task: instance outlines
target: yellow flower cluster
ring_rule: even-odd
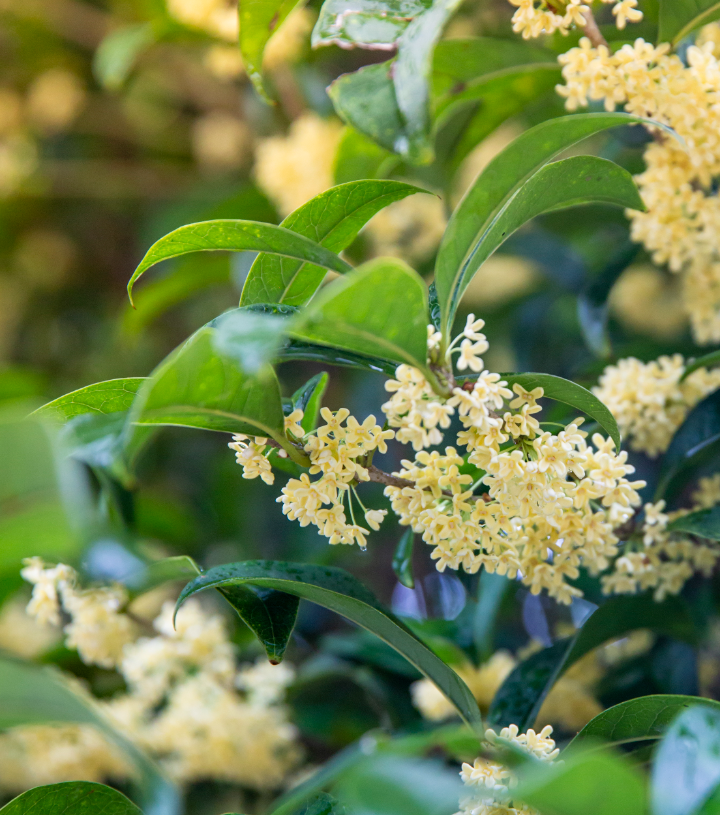
[[[274,475],[271,464],[267,457],[274,450],[268,443],[268,439],[264,437],[250,437],[244,434],[235,434],[232,441],[227,445],[236,452],[236,460],[243,470],[242,478],[251,479],[259,477],[268,485],[274,484]],[[303,418],[303,410],[296,409],[284,418],[284,427],[286,434],[290,434],[290,438],[301,440],[304,435],[304,430],[300,423]],[[277,450],[277,455],[284,458],[288,456],[284,450]]]
[[[720,66],[711,41],[701,47],[691,46],[686,50],[687,67],[677,55],[671,55],[667,43],[656,47],[640,39],[625,45],[612,55],[605,46],[593,47],[585,37],[578,46],[560,57],[566,85],[557,87],[570,111],[587,105],[589,100],[603,100],[608,111],[622,105],[629,113],[652,118],[672,127],[684,142],[656,129],[655,139],[645,150],[646,171],[636,178],[647,212],[630,211],[633,239],[643,243],[658,264],[668,264],[672,271],[683,272],[685,303],[696,339],[702,343],[720,341],[720,260],[717,249],[720,226],[720,204],[714,185],[720,170],[720,149],[716,138],[720,123]]]
[[[304,447],[310,458],[310,475],[320,474],[320,478],[314,481],[304,472],[299,479],[290,479],[277,500],[283,505],[283,511],[291,520],[298,520],[302,527],[313,523],[331,543],[358,544],[365,549],[368,530],[355,522],[352,493],[363,511],[366,523],[376,531],[386,514],[386,510],[366,510],[353,487],[353,481],[369,481],[367,466],[374,451],[387,452],[386,440],[394,438],[394,431],[381,429],[372,414],[361,424],[344,408],[334,413],[325,407],[320,412],[326,424],[319,427],[314,435],[310,435]],[[352,523],[348,523],[345,511],[346,498]]]
[[[551,3],[546,0],[510,0],[511,4],[517,7],[512,19],[514,32],[521,34],[526,39],[552,34],[558,31],[565,36],[573,25],[583,29],[587,24],[586,14],[590,11],[589,5],[580,0],[555,0]],[[613,13],[618,29],[624,29],[627,22],[639,22],[644,17],[637,7],[637,0],[602,0],[603,3],[613,3]]]
[[[465,785],[471,789],[470,793],[460,801],[460,811],[455,815],[535,815],[535,810],[512,800],[512,789],[515,784],[515,779],[512,772],[499,761],[478,757],[473,764],[466,763],[462,764],[461,777]],[[486,731],[485,737],[488,748],[501,747],[505,744],[509,744],[524,751],[540,761],[551,762],[558,756],[559,752],[551,736],[553,729],[548,725],[538,733],[531,729],[521,735],[516,724],[502,729],[498,735],[491,728]]]
[[[714,542],[680,532],[672,532],[667,529],[669,522],[689,512],[715,505],[717,501],[710,504],[713,494],[717,495],[717,479],[702,479],[700,487],[699,502],[690,510],[684,509],[665,514],[665,500],[646,504],[640,533],[629,540],[622,555],[615,561],[612,572],[601,577],[604,594],[634,593],[653,588],[655,600],[661,601],[669,594],[678,594],[696,571],[710,577],[720,557],[720,552]]]
[[[196,600],[184,604],[173,626],[174,603],[165,603],[153,626],[157,634],[138,638],[138,629],[125,612],[126,598],[117,587],[77,590],[77,574],[64,564],[49,568],[37,557],[27,562],[23,575],[35,588],[27,611],[48,623],[58,624],[61,609],[72,618],[66,629],[68,647],[75,647],[85,663],[117,668],[128,690],[99,705],[109,719],[131,739],[157,758],[171,776],[183,783],[207,778],[234,783],[260,790],[277,788],[300,759],[297,735],[283,704],[285,689],[295,675],[286,665],[272,666],[264,660],[237,670],[234,648],[220,616],[206,614]],[[122,761],[97,733],[87,728],[22,728],[0,738],[0,759],[4,766],[18,762],[27,769],[16,774],[18,792],[32,776],[34,766],[44,768],[40,783],[50,783],[71,777],[95,779],[127,777],[128,771]]]
[[[653,458],[666,450],[674,434],[686,417],[690,409],[706,396],[720,386],[720,369],[699,368],[682,380],[686,367],[684,358],[679,353],[646,363],[632,357],[620,360],[617,364],[606,367],[593,392],[611,411],[624,438],[628,439],[633,450],[644,452]]]

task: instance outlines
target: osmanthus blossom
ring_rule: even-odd
[[[557,31],[566,36],[571,27],[584,28],[588,23],[588,17],[592,0],[586,3],[581,0],[519,0],[510,0],[511,5],[518,7],[512,18],[514,32],[521,34],[526,39],[552,34]],[[638,0],[601,0],[605,4],[613,3],[612,11],[617,28],[623,30],[628,22],[639,22],[644,16],[637,8]]]

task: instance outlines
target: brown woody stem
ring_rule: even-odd
[[[586,22],[584,28],[584,32],[594,47],[604,46],[607,47],[608,45],[607,41],[601,33],[591,10],[589,9],[583,13]]]

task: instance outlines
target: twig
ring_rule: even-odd
[[[597,47],[602,46],[608,47],[608,43],[600,31],[592,12],[589,8],[583,14],[586,22],[584,27],[584,31],[586,35],[591,42],[593,46]]]

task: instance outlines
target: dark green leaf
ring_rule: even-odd
[[[145,379],[138,377],[134,378],[117,379],[96,383],[77,390],[60,397],[37,409],[33,415],[66,421],[76,416],[89,413],[105,415],[128,410]]]
[[[155,27],[150,23],[139,23],[118,28],[112,31],[103,39],[94,55],[93,64],[93,72],[99,83],[105,88],[111,90],[119,90],[128,78],[141,54],[150,46],[156,42],[157,38]]]
[[[434,326],[436,330],[440,330],[440,320],[441,316],[440,311],[440,307],[438,302],[436,288],[434,282],[431,282],[428,288],[428,304],[430,317],[432,325]]]
[[[340,273],[346,273],[351,267],[334,253],[306,238],[285,228],[266,223],[252,221],[224,219],[185,225],[168,234],[152,245],[128,282],[128,294],[132,304],[132,292],[135,282],[146,270],[160,261],[194,252],[219,250],[234,251],[255,251],[277,254],[309,262]],[[253,0],[261,3],[265,0]]]
[[[316,361],[325,364],[335,365],[373,371],[390,376],[394,376],[397,366],[394,362],[384,359],[356,354],[322,345],[291,339],[277,354],[276,361],[307,360]]]
[[[705,704],[720,710],[720,703],[713,700],[689,696],[660,694],[632,699],[614,706],[597,715],[579,732],[572,742],[573,746],[587,742],[592,743],[598,740],[618,745],[633,742],[660,739],[670,723],[680,712],[698,704]]]
[[[689,361],[685,368],[681,381],[688,377],[692,373],[700,368],[710,368],[720,364],[720,350],[718,350]]]
[[[715,0],[660,0],[659,23],[658,37],[660,42],[668,42],[677,43],[697,28],[720,18],[720,3]]]
[[[296,815],[343,815],[345,810],[336,799],[326,793],[322,792],[317,795],[296,811]]]
[[[362,180],[340,185],[320,194],[289,215],[280,226],[299,234],[336,253],[350,245],[362,227],[379,211],[391,203],[416,193],[426,191],[403,182],[388,180]],[[240,306],[256,303],[284,303],[297,306],[305,305],[320,286],[326,274],[326,269],[287,258],[261,253],[253,263],[242,291]]]
[[[513,796],[547,815],[643,815],[647,812],[645,782],[639,772],[618,756],[608,753],[595,752],[590,754],[574,756],[555,766],[534,766],[521,773],[521,781]]]
[[[347,48],[358,46],[386,48],[395,44],[399,37],[415,17],[423,13],[431,4],[431,0],[386,0],[382,2],[375,0],[325,0],[312,35],[312,47],[334,44]]]
[[[656,494],[656,500],[664,496],[677,477],[690,470],[697,463],[703,461],[706,456],[712,454],[720,441],[720,391],[715,391],[695,406],[675,434],[661,461],[660,472]]]
[[[269,99],[265,90],[262,77],[262,61],[266,46],[269,40],[296,5],[298,5],[298,0],[244,0],[239,6],[239,22],[240,26],[239,43],[246,70],[256,89],[264,98]]]
[[[379,603],[372,593],[351,575],[340,569],[304,564],[267,561],[247,561],[213,568],[189,583],[182,592],[178,601],[178,607],[190,596],[205,589],[249,585],[285,592],[316,603],[336,612],[378,636],[398,651],[425,675],[433,681],[454,705],[464,720],[478,730],[482,725],[480,714],[473,696],[462,680],[427,648],[405,625]]]
[[[655,755],[651,776],[651,801],[654,815],[694,815],[720,782],[720,709],[701,704],[683,711],[671,724]]]
[[[63,815],[142,815],[141,811],[134,804],[118,791],[98,783],[83,781],[70,781],[50,785],[36,787],[22,794],[0,809],[4,815]]]
[[[574,637],[556,642],[553,646],[537,653],[518,665],[505,681],[495,696],[489,714],[490,722],[501,727],[515,723],[522,731],[532,726],[547,694],[560,676],[581,657],[609,640],[622,636],[633,630],[644,628],[662,632],[678,639],[693,641],[695,636],[693,623],[683,602],[676,597],[671,597],[660,603],[654,602],[651,595],[613,597],[593,613]]]
[[[409,526],[402,536],[399,542],[393,558],[392,565],[394,571],[400,583],[410,589],[414,588],[414,581],[412,565],[415,537],[415,533]]]
[[[546,182],[555,179],[557,197],[544,199],[542,185],[534,184],[534,201],[529,200],[527,192],[515,203],[517,196],[526,184],[545,164],[562,151],[585,138],[613,126],[644,121],[622,113],[589,113],[557,118],[540,124],[525,132],[490,162],[477,179],[453,214],[440,247],[436,267],[435,279],[443,312],[443,331],[449,337],[452,322],[462,293],[480,264],[492,253],[512,229],[532,216],[562,203],[562,181],[556,174],[565,171],[556,169],[540,178]],[[614,169],[612,176],[619,178],[623,193],[632,194],[627,179]],[[578,197],[582,196],[582,176],[574,192]],[[581,169],[578,163],[568,165],[562,162],[559,167]],[[497,226],[507,221],[507,226]]]
[[[292,398],[293,408],[302,410],[304,414],[301,425],[307,433],[316,428],[323,397],[329,380],[328,373],[321,373],[314,376],[303,386],[294,393]]]
[[[214,346],[214,328],[203,327],[158,366],[140,390],[130,416],[131,421],[143,425],[171,425],[200,428],[230,433],[244,433],[267,436],[284,441],[284,424],[279,387],[272,368],[265,367],[258,376],[250,377],[243,373],[235,361],[220,354]]]
[[[66,681],[60,673],[3,656],[0,660],[0,728],[4,729],[23,725],[57,723],[74,723],[94,726],[111,742],[123,752],[137,771],[137,797],[146,815],[178,815],[180,808],[178,792],[144,753],[132,742],[114,728],[91,702],[80,696]]]
[[[255,634],[265,649],[269,661],[273,664],[279,664],[282,660],[296,621],[299,603],[299,598],[291,594],[249,585],[228,585],[217,588],[246,624]]]
[[[493,637],[495,629],[495,625],[502,600],[512,584],[502,575],[482,570],[478,586],[478,599],[475,611],[473,629],[473,639],[478,659],[483,662],[492,656],[493,650]]]
[[[300,340],[326,345],[366,356],[375,356],[424,368],[426,363],[427,323],[427,291],[424,283],[417,273],[401,261],[389,258],[379,258],[368,263],[328,285],[299,316],[299,321],[292,329],[293,336]]]
[[[706,538],[711,540],[720,541],[720,506],[716,506],[712,508],[696,511],[680,517],[672,521],[668,525],[668,529],[672,531],[683,532]]]

